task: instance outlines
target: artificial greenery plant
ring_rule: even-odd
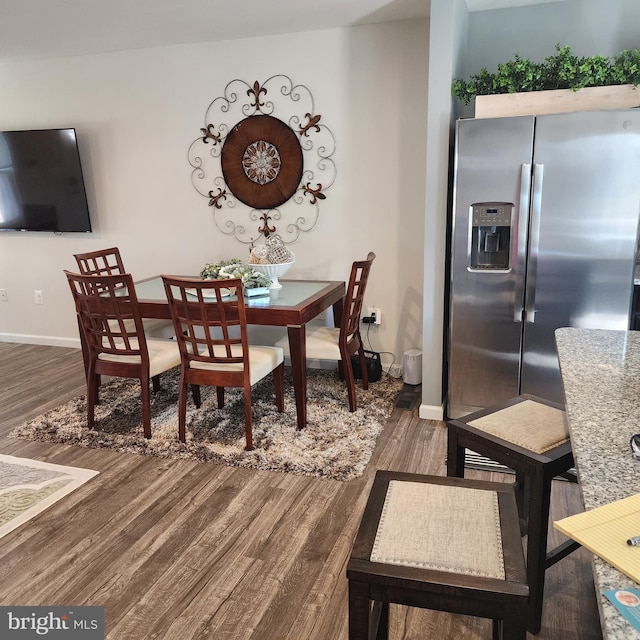
[[[250,265],[246,265],[239,259],[233,258],[227,261],[223,260],[215,263],[206,263],[199,276],[203,279],[222,279],[241,278],[244,289],[267,287],[271,285],[272,281],[269,277],[254,269]]]
[[[629,84],[640,85],[640,50],[624,50],[611,58],[601,55],[580,58],[573,54],[570,47],[556,44],[556,54],[547,58],[540,64],[516,54],[512,60],[498,65],[498,70],[492,74],[485,68],[465,81],[460,78],[455,79],[452,85],[452,95],[468,104],[474,96],[557,89],[569,89],[576,90],[589,86],[599,86]]]

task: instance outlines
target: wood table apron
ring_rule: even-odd
[[[338,326],[342,315],[343,301],[345,294],[345,283],[341,281],[281,280],[282,289],[272,291],[269,296],[245,297],[247,323],[252,325],[275,326],[286,326],[288,334],[298,429],[305,428],[307,421],[306,334],[306,323],[332,305],[336,327]],[[142,318],[155,318],[170,319],[170,312],[160,277],[153,277],[135,283]]]

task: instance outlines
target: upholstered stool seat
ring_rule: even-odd
[[[515,496],[512,485],[496,483],[394,472],[379,471],[376,475],[347,568],[349,584],[349,640],[363,640],[388,638],[389,603],[394,603],[493,619],[493,637],[515,640],[525,640],[528,591]]]
[[[552,480],[557,476],[567,474],[574,464],[564,411],[558,406],[536,397],[523,395],[498,406],[475,412],[462,418],[447,420],[448,435],[447,476],[464,477],[465,450],[469,449],[514,470],[516,474],[516,494],[521,522],[521,534],[527,534],[527,572],[530,591],[530,600],[527,621],[527,629],[534,634],[540,630],[542,613],[545,570],[578,547],[577,543],[568,541],[547,554],[548,523]]]

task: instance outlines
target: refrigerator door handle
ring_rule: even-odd
[[[527,272],[527,279],[525,303],[525,323],[534,323],[536,311],[535,306],[535,297],[537,273],[537,267],[539,252],[541,205],[544,169],[544,165],[536,163],[533,166],[533,184],[531,213],[530,236],[529,262]]]
[[[528,220],[528,215],[530,204],[531,176],[531,164],[526,163],[521,165],[520,188],[518,214],[518,219],[515,223],[516,239],[516,247],[515,256],[516,262],[515,267],[514,314],[513,318],[514,322],[518,323],[522,322],[525,290],[526,251]]]

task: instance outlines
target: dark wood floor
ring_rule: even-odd
[[[0,541],[0,605],[104,605],[108,640],[170,639],[175,640],[347,640],[347,586],[345,564],[376,468],[445,475],[445,429],[442,424],[418,419],[417,406],[395,409],[363,477],[347,483],[182,461],[170,461],[71,446],[21,441],[7,437],[14,426],[84,391],[80,353],[70,349],[0,343],[0,449],[3,453],[100,471],[100,475]],[[537,637],[541,640],[595,640],[601,637],[589,553],[581,549],[548,570],[543,627]],[[468,640],[491,637],[490,622],[473,618],[392,606],[392,639]],[[555,481],[552,517],[557,518],[582,510],[577,486],[570,483]],[[510,476],[476,471],[468,475],[485,479],[510,480]]]

